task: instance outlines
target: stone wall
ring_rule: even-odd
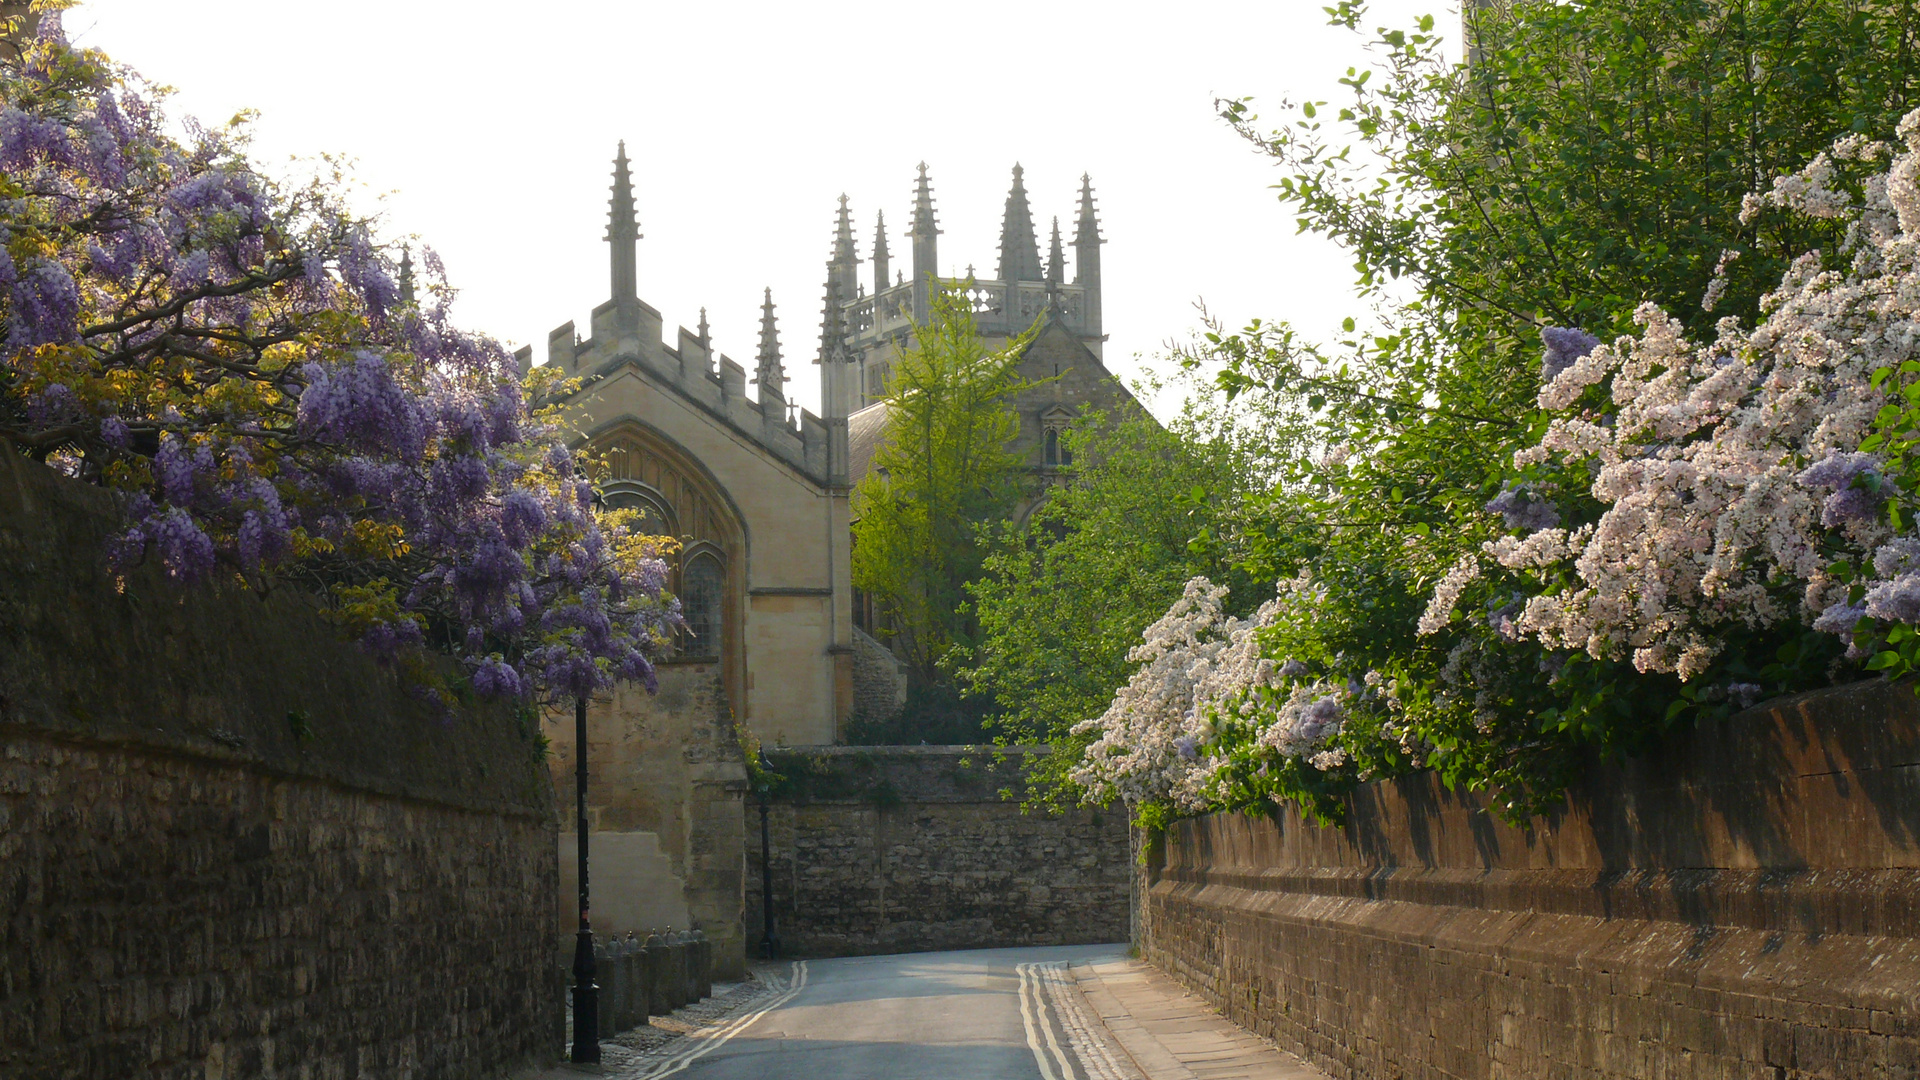
[[[1078,810],[1059,815],[1020,811],[1024,764],[1031,751],[942,746],[805,748],[769,752],[782,777],[769,815],[775,920],[785,954],[796,956],[858,955],[964,948],[1124,941],[1128,931],[1129,861],[1127,823],[1120,813]],[[746,935],[756,943],[762,934],[758,806],[748,803]]]
[[[447,721],[423,712],[386,671],[340,640],[293,590],[262,598],[237,587],[178,588],[148,569],[117,579],[102,570],[102,550],[116,523],[105,493],[74,484],[0,446],[0,1075],[13,1080],[131,1076],[185,1080],[264,1076],[474,1078],[501,1076],[554,1057],[565,1007],[550,944],[556,873],[551,794],[533,722],[509,710],[476,710]]]
[[[1448,793],[1426,775],[1362,788],[1343,827],[1315,827],[1289,808],[1271,819],[1224,815],[1180,823],[1149,847],[1139,926],[1144,953],[1247,1027],[1272,1037],[1340,1078],[1829,1078],[1920,1075],[1920,748],[1920,703],[1910,687],[1873,682],[1781,700],[1693,732],[1644,760],[1592,768],[1560,813],[1529,831],[1499,823],[1479,795]]]
[[[730,981],[745,973],[744,940],[741,933],[743,848],[741,803],[747,778],[717,664],[672,663],[660,665],[658,693],[650,695],[640,686],[621,686],[590,706],[588,718],[588,812],[590,839],[590,916],[597,935],[700,929],[712,940],[716,975]],[[547,714],[543,728],[553,747],[550,763],[560,819],[572,831],[576,817],[575,719],[570,710]],[[570,957],[578,921],[574,847],[563,847],[557,948]]]
[[[898,715],[907,698],[907,677],[905,668],[891,650],[856,626],[853,630],[854,646],[853,666],[854,694],[853,717],[876,722],[889,720]]]

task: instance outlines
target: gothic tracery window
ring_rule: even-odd
[[[720,561],[710,550],[695,553],[684,565],[680,598],[687,627],[685,644],[681,652],[685,658],[721,658],[723,634],[723,585],[724,577]]]

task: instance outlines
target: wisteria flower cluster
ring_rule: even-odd
[[[453,326],[443,268],[428,251],[420,279],[343,206],[327,180],[290,190],[261,175],[246,158],[240,130],[186,125],[180,138],[134,74],[64,40],[57,14],[45,15],[36,38],[0,75],[0,441],[79,479],[120,491],[131,522],[110,556],[121,570],[152,561],[181,583],[240,580],[261,591],[291,580],[312,586],[351,634],[381,657],[424,675],[414,683],[445,700],[449,691],[419,654],[426,647],[461,657],[474,689],[487,695],[580,697],[621,678],[646,682],[679,617],[666,588],[663,540],[633,535],[620,517],[596,513],[592,486],[556,428],[531,410],[522,372],[497,342]]]

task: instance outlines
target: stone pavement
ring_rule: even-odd
[[[1327,1080],[1327,1075],[1223,1018],[1201,999],[1184,990],[1165,975],[1138,960],[1119,955],[1075,964],[1071,968],[1083,996],[1148,1080]]]

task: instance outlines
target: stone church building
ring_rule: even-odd
[[[683,602],[689,631],[660,669],[658,694],[624,686],[590,707],[588,747],[594,925],[599,933],[697,926],[716,940],[722,969],[739,970],[746,943],[741,924],[747,788],[735,725],[772,747],[834,744],[859,702],[899,701],[903,685],[891,655],[858,626],[850,569],[849,497],[885,436],[884,379],[938,286],[964,284],[989,344],[1042,324],[1022,359],[1022,373],[1039,384],[1017,400],[1023,449],[1037,474],[1050,475],[1069,464],[1059,438],[1084,406],[1132,408],[1133,399],[1101,362],[1100,244],[1091,184],[1082,178],[1070,281],[1057,218],[1044,262],[1019,166],[1007,199],[996,278],[940,275],[932,189],[925,165],[920,166],[907,242],[908,266],[894,267],[881,214],[863,277],[847,200],[840,200],[816,356],[823,417],[797,408],[787,397],[788,377],[768,292],[752,373],[715,349],[705,323],[667,339],[662,314],[639,297],[639,224],[625,146],[616,157],[608,231],[611,296],[593,309],[585,336],[571,321],[551,331],[544,362],[582,381],[563,403],[573,427],[607,466],[606,501],[638,510],[654,529],[682,540],[670,586]],[[574,821],[574,739],[571,712],[548,717],[552,769],[566,827]],[[563,903],[561,930],[573,932],[571,905]],[[569,854],[561,859],[564,878],[574,873]]]

